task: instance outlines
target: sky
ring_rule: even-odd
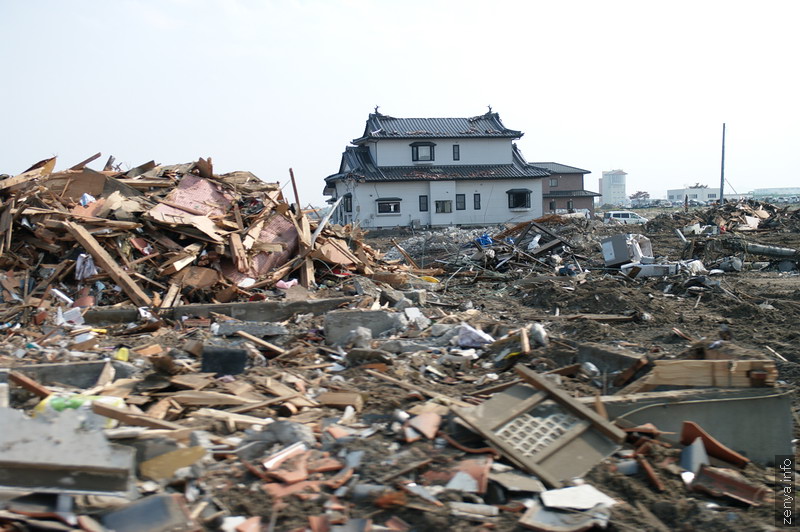
[[[517,142],[528,161],[553,161],[590,170],[585,188],[596,191],[602,170],[622,169],[628,173],[628,195],[640,189],[662,198],[668,189],[696,183],[719,186],[723,122],[727,124],[726,192],[800,185],[800,70],[798,66],[800,1],[549,1],[163,0],[0,0],[0,173],[17,174],[43,158],[58,155],[57,169],[66,168],[99,151],[104,155],[89,167],[100,168],[111,154],[124,170],[150,160],[171,165],[211,156],[217,173],[247,169],[266,181],[286,182],[293,167],[302,204],[323,205],[323,178],[337,171],[345,145],[362,134],[368,114],[379,104],[382,113],[397,117],[465,117],[483,114],[490,104],[507,127],[525,132]]]

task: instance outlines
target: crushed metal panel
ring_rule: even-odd
[[[561,487],[566,480],[584,475],[592,467],[618,449],[619,445],[596,428],[592,421],[552,399],[547,391],[538,391],[531,386],[520,384],[494,396],[483,404],[470,408],[453,407],[453,411],[471,427],[482,435],[506,457],[516,465],[537,476],[550,486]],[[624,438],[624,433],[620,432],[617,442]]]
[[[109,444],[102,432],[81,429],[81,414],[77,411],[67,409],[52,419],[29,419],[21,411],[5,408],[0,410],[0,427],[15,427],[14,431],[0,431],[0,490],[31,491],[50,493],[115,495],[128,497],[132,495],[135,454],[134,448]]]

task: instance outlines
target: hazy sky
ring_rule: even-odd
[[[621,168],[628,172],[628,193],[645,189],[658,198],[668,189],[698,182],[718,186],[722,122],[728,123],[726,177],[738,192],[769,186],[800,186],[800,30],[800,1],[523,1],[519,2],[310,0],[306,1],[218,0],[0,0],[0,173],[16,174],[42,158],[57,155],[62,169],[100,150],[104,157],[91,166],[97,168],[112,154],[127,168],[151,160],[172,165],[211,155],[217,171],[249,170],[265,180],[287,182],[289,166],[298,178],[302,203],[322,203],[323,177],[337,171],[343,148],[362,133],[368,113],[378,104],[382,113],[400,117],[449,117],[482,115],[490,104],[508,127],[526,132],[518,143],[528,161],[554,161],[588,169],[587,188],[595,190],[601,171]]]

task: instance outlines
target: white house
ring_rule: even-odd
[[[331,196],[330,203],[343,198],[331,221],[340,224],[356,223],[369,228],[404,226],[478,225],[528,220],[543,215],[542,178],[551,175],[548,170],[528,164],[513,141],[523,136],[522,132],[505,128],[497,113],[490,112],[471,118],[395,118],[376,112],[369,115],[364,133],[345,149],[338,172],[327,177],[324,193]]]

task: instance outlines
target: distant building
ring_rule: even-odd
[[[778,197],[789,198],[800,197],[800,187],[780,187],[778,188],[766,188],[754,189],[750,194],[754,199],[773,198],[780,198]]]
[[[564,213],[572,211],[588,211],[590,215],[594,215],[594,198],[601,195],[584,189],[584,176],[591,171],[553,162],[533,162],[529,165],[548,170],[550,176],[542,179],[543,205],[543,211],[551,213]]]
[[[696,184],[692,186],[679,189],[672,189],[667,191],[667,200],[681,202],[686,199],[704,202],[719,200],[720,188],[710,188],[705,185]]]
[[[627,173],[620,169],[619,170],[603,171],[602,176],[599,180],[599,185],[601,197],[601,204],[618,205],[625,205],[628,201],[626,190],[626,179]]]

